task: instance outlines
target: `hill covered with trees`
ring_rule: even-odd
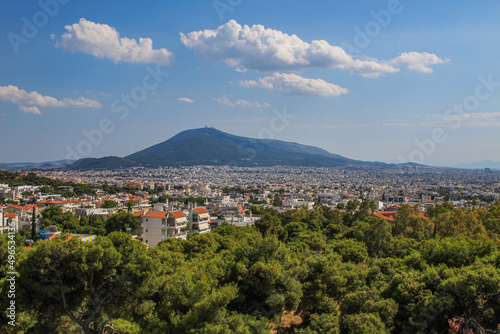
[[[0,239],[0,274],[2,278],[0,331],[11,333],[132,333],[475,333],[497,333],[500,325],[500,202],[490,208],[467,211],[444,204],[430,210],[428,219],[421,218],[410,206],[401,206],[394,224],[372,215],[368,204],[345,211],[322,208],[309,211],[299,209],[281,213],[268,209],[254,227],[239,228],[223,224],[207,234],[190,234],[187,240],[171,239],[149,248],[123,232],[111,232],[87,244],[73,238],[39,242],[31,249],[17,248],[16,328],[8,327],[6,315],[8,281],[4,278],[7,271],[7,248],[5,234]]]

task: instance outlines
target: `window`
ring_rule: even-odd
[[[148,219],[146,217],[146,222],[148,222]]]
[[[162,219],[162,223],[161,221],[162,225],[166,225],[166,219]]]
[[[162,236],[165,236],[166,234],[166,230],[164,229],[162,229]]]
[[[146,229],[146,233],[148,233],[148,229]]]

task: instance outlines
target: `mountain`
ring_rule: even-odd
[[[34,168],[55,167],[60,167],[69,165],[73,164],[76,160],[71,160],[65,159],[67,160],[49,161],[37,163],[33,162],[10,163],[0,163],[0,168],[6,168],[4,169],[15,168]]]
[[[134,167],[140,165],[140,163],[129,159],[117,157],[113,157],[93,158],[86,158],[80,159],[66,168],[71,169],[114,169],[130,167]]]
[[[280,165],[303,166],[322,166],[355,165],[386,165],[382,163],[370,163],[349,159],[316,147],[277,140],[250,138],[232,135],[213,128],[200,128],[181,132],[168,140],[125,157],[145,165],[156,166],[199,165],[227,165],[250,166],[271,166]]]
[[[127,156],[123,159],[118,157],[95,159],[82,159],[68,167],[73,168],[112,168],[127,167],[138,165],[154,167],[163,166],[217,165],[231,165],[247,167],[256,166],[274,166],[278,165],[299,166],[337,166],[354,165],[377,166],[391,166],[381,162],[369,162],[350,159],[337,154],[333,154],[323,149],[311,146],[277,140],[249,138],[229,134],[216,129],[207,127],[183,131],[163,142]]]

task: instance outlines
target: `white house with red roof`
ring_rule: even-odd
[[[192,209],[189,216],[191,225],[190,230],[193,232],[201,233],[205,233],[210,232],[210,218],[209,211],[206,209],[201,207],[197,207],[197,208]]]
[[[22,229],[26,227],[26,226],[30,227],[32,223],[33,208],[35,211],[35,217],[39,214],[39,210],[37,206],[35,205],[27,204],[29,205],[12,205],[7,207],[7,211],[8,210],[17,215],[18,225],[18,229]]]
[[[3,212],[3,209],[0,209],[0,233],[8,232],[10,230],[18,231],[19,227],[19,222],[18,215],[13,213],[9,213]]]
[[[149,211],[138,211],[133,214],[135,216],[139,219],[140,224],[138,229],[133,233],[137,235],[137,239],[150,246],[156,246],[161,241],[171,238],[178,238],[185,239],[187,234],[188,224],[187,215],[181,211],[155,211],[151,210]]]
[[[184,212],[180,211],[170,211],[167,217],[168,232],[167,235],[168,237],[172,237],[185,239],[187,234],[186,231],[189,227],[188,226],[188,221],[187,216]]]
[[[79,208],[82,204],[86,202],[85,200],[73,199],[67,199],[63,200],[40,200],[36,202],[36,205],[41,209],[47,208],[51,206],[59,206],[64,212],[68,211],[72,211],[72,212],[77,208]]]

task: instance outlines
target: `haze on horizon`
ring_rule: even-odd
[[[343,2],[303,1],[185,1],[176,3],[129,1],[85,1],[44,0],[5,3],[0,14],[0,48],[0,163],[65,159],[73,151],[84,157],[125,156],[166,140],[183,130],[209,126],[240,136],[270,138],[316,146],[352,159],[392,162],[414,161],[430,165],[453,166],[461,162],[500,161],[500,80],[498,51],[500,34],[499,3],[493,0],[473,3],[464,0],[427,3],[400,0]]]

